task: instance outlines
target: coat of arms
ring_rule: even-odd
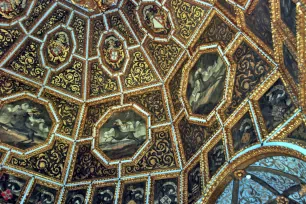
[[[125,56],[122,42],[112,35],[113,36],[108,36],[105,40],[103,48],[104,57],[106,62],[110,67],[112,69],[115,71],[119,71],[121,68],[124,61]]]
[[[171,28],[169,20],[165,11],[164,11],[160,8],[158,6],[152,5],[148,5],[143,8],[144,23],[155,33],[157,34],[161,34],[166,35],[170,32]]]
[[[67,34],[67,33],[61,31],[61,32],[56,33],[54,37],[51,40],[47,48],[48,55],[49,61],[55,64],[59,64],[65,61],[67,56],[69,52],[70,47],[69,38]]]
[[[26,7],[27,1],[28,0],[0,0],[0,16],[6,19],[11,19],[21,14],[25,7]]]

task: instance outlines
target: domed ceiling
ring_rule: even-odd
[[[140,204],[149,203],[159,204],[192,203],[252,203],[252,186],[262,198],[253,203],[280,203],[295,200],[291,197],[297,194],[302,198],[293,201],[301,204],[306,193],[304,179],[299,179],[297,174],[283,170],[297,165],[305,173],[305,146],[306,142],[305,113],[305,84],[306,9],[304,0],[106,0],[0,0],[0,203],[104,203]],[[288,194],[281,194],[275,186],[266,187],[270,180],[262,181],[273,173],[279,179],[293,185],[281,189]],[[282,170],[273,168],[272,162],[284,165]]]

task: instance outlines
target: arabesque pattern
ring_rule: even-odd
[[[268,155],[290,155],[305,161],[306,133],[306,96],[305,49],[306,5],[304,0],[112,0],[105,1],[91,0],[9,0],[0,0],[0,186],[0,203],[137,203],[189,204],[194,203],[209,203],[225,190],[218,202],[229,203],[225,198],[236,186],[235,182],[245,173],[234,168],[246,160],[255,161]],[[248,167],[246,171],[254,171],[257,178],[273,180],[270,175],[255,171],[255,167]],[[252,183],[244,179],[240,185],[247,189]],[[290,199],[280,195],[272,198],[278,201]],[[226,178],[231,174],[235,180],[230,184]],[[273,194],[262,191],[266,197]],[[283,184],[294,185],[288,181]]]

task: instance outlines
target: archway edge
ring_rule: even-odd
[[[236,170],[245,168],[259,160],[267,157],[276,156],[285,156],[294,157],[301,160],[306,161],[306,150],[299,146],[291,143],[283,142],[271,142],[265,144],[265,145],[248,151],[248,149],[245,150],[246,153],[239,156],[235,158],[223,168],[214,179],[209,182],[213,182],[205,189],[202,201],[203,204],[210,203],[215,203],[219,196],[223,191],[227,185],[232,179],[231,174]]]

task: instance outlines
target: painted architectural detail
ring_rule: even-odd
[[[306,5],[305,0],[72,0],[0,0],[0,204],[20,203],[47,204],[64,203],[83,204],[137,204],[152,203],[156,204],[269,203],[306,203],[305,153],[306,143],[306,78],[305,71]]]

